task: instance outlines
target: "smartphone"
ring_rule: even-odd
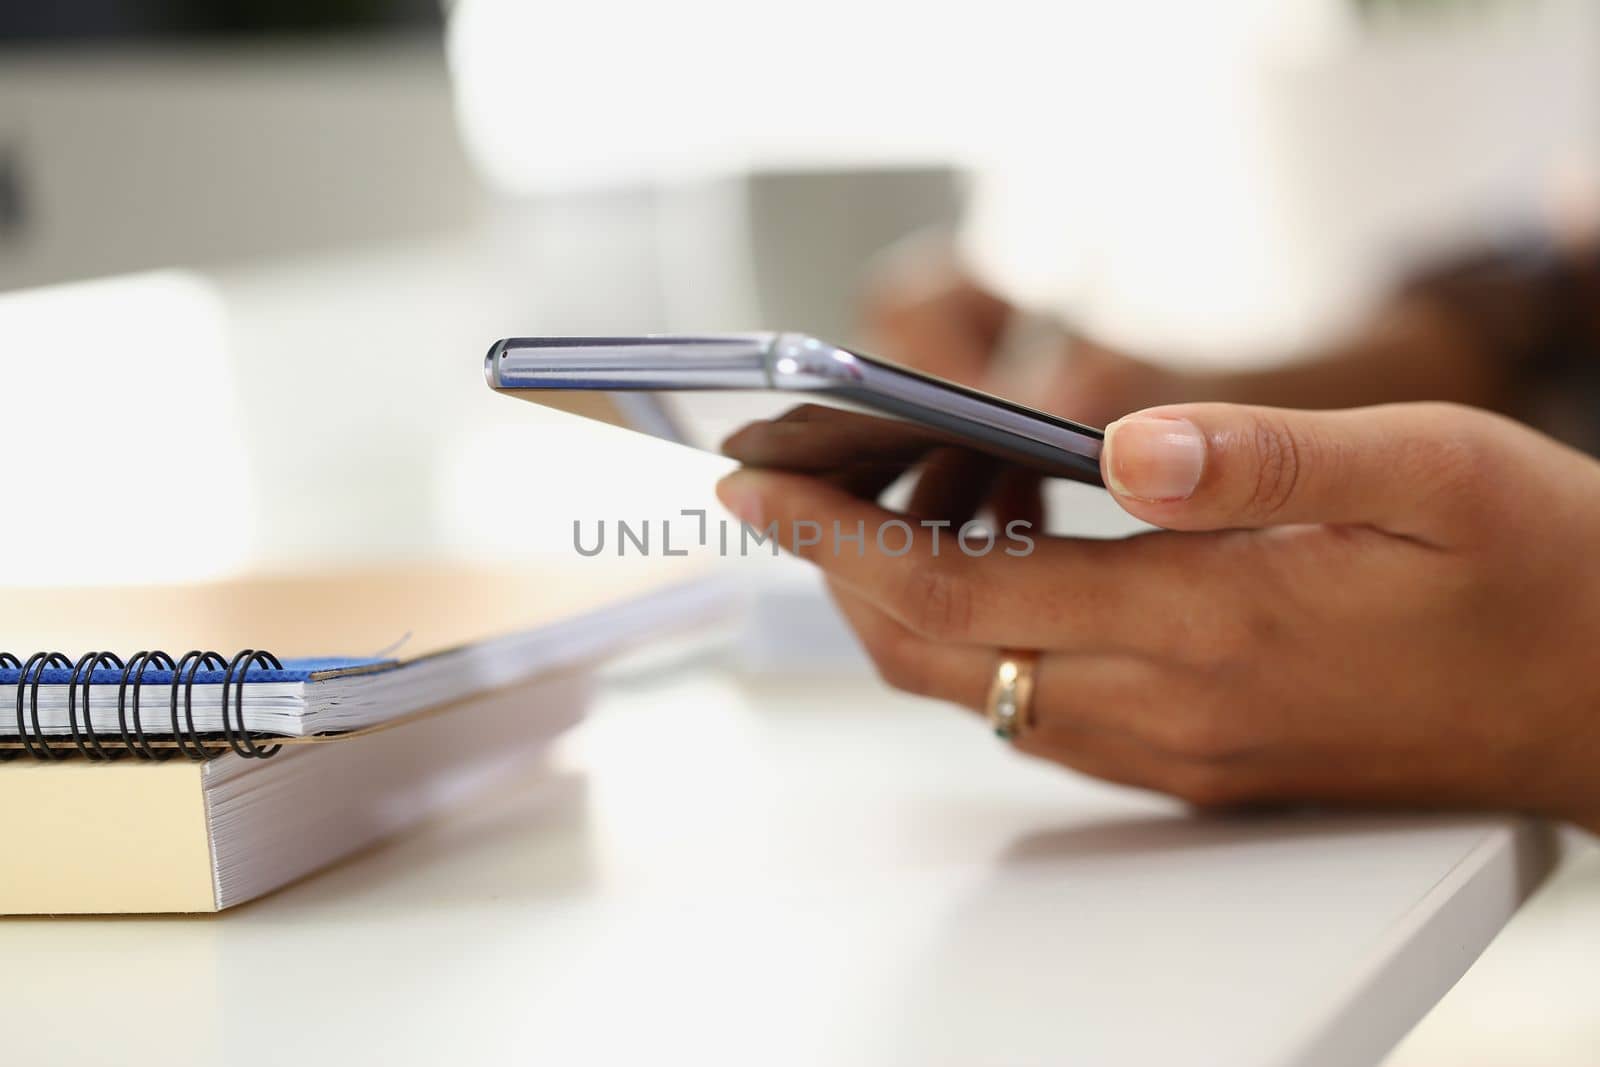
[[[1103,432],[802,334],[766,333],[684,336],[507,338],[496,342],[488,351],[484,370],[491,389],[730,456],[746,464],[809,473],[855,470],[868,482],[884,472],[906,471],[941,451],[962,450],[996,465],[1016,465],[1041,475],[1102,486],[1099,463]]]

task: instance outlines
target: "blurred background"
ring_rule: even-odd
[[[817,0],[800,9],[717,0],[573,4],[493,0],[68,0],[0,7],[0,453],[13,487],[0,514],[0,585],[143,582],[418,558],[570,559],[574,517],[641,518],[707,506],[723,461],[513,403],[484,389],[478,366],[489,342],[511,334],[797,329],[844,341],[857,335],[861,286],[888,249],[927,232],[948,233],[974,275],[1027,308],[1174,367],[1262,366],[1306,352],[1359,322],[1416,266],[1471,248],[1600,219],[1600,6],[1581,0],[1338,0],[1025,4],[994,0],[978,8]],[[1583,850],[1392,1059],[1399,1064],[1592,1064],[1600,1039],[1593,988],[1600,945],[1600,866]],[[1084,513],[1076,520],[1102,531],[1116,520]]]

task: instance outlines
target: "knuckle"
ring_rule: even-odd
[[[1224,760],[1239,751],[1245,739],[1241,736],[1242,732],[1230,716],[1205,709],[1194,709],[1165,719],[1158,743],[1171,754],[1191,763],[1204,765]]]
[[[1270,519],[1284,509],[1294,497],[1302,473],[1313,460],[1316,447],[1313,438],[1298,431],[1281,417],[1261,416],[1253,427],[1251,443],[1255,457],[1254,479],[1248,490],[1248,503],[1252,514],[1262,519]]]
[[[1446,494],[1466,504],[1480,498],[1481,486],[1494,483],[1505,449],[1501,438],[1499,417],[1458,405],[1440,403],[1425,405],[1420,422],[1424,428],[1416,447],[1422,453],[1416,457],[1416,468],[1423,482],[1437,493]]]
[[[1210,652],[1210,658],[1204,665],[1213,672],[1229,672],[1250,671],[1289,642],[1299,639],[1274,606],[1246,603],[1226,617],[1206,619],[1209,639],[1201,645]],[[1221,722],[1228,728],[1232,729],[1232,721],[1222,718]]]
[[[1177,766],[1168,772],[1163,787],[1165,791],[1195,807],[1205,809],[1218,809],[1236,806],[1248,799],[1248,793],[1236,775],[1219,766],[1207,764]]]
[[[863,321],[870,327],[893,320],[905,311],[909,302],[904,282],[897,272],[880,266],[867,274],[862,280],[859,310]]]
[[[891,688],[912,693],[921,693],[926,686],[927,678],[926,666],[913,642],[898,636],[880,636],[868,643],[868,652],[879,678]]]
[[[903,345],[941,324],[941,317],[947,313],[949,300],[940,293],[929,293],[908,288],[903,278],[889,278],[868,282],[868,290],[861,312],[865,328],[878,344]]]
[[[807,422],[812,421],[827,413],[827,409],[817,403],[807,402],[798,405],[785,412],[773,421],[779,423]]]
[[[1254,615],[1242,612],[1205,617],[1186,626],[1171,639],[1173,660],[1195,671],[1212,673],[1230,670],[1259,657],[1261,646],[1258,641],[1262,634]]]
[[[974,613],[974,590],[970,577],[950,564],[938,559],[926,559],[918,562],[907,570],[899,588],[898,601],[901,615],[907,626],[918,633],[934,641],[964,641],[970,632]]]
[[[1527,484],[1527,468],[1524,464],[1527,429],[1500,415],[1455,405],[1439,403],[1418,406],[1416,433],[1412,436],[1408,470],[1420,496],[1434,515],[1455,522],[1457,532],[1470,529],[1476,539],[1516,534],[1526,516],[1520,508],[1507,508],[1504,487]]]
[[[1451,431],[1460,432],[1468,429],[1489,415],[1485,410],[1447,401],[1421,401],[1410,406],[1415,415],[1415,421],[1442,436]]]

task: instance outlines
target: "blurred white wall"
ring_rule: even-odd
[[[573,476],[576,428],[552,429],[534,408],[490,395],[476,373],[481,351],[501,334],[788,327],[846,330],[862,261],[898,228],[950,214],[949,167],[979,173],[967,234],[975,261],[1017,295],[1171,358],[1277,359],[1340,325],[1421,251],[1536,222],[1594,185],[1596,6],[1581,0],[1435,6],[1370,26],[1342,3],[1066,3],[1046,10],[1009,2],[948,15],[896,4],[821,5],[796,14],[696,0],[668,15],[631,5],[522,5],[503,0],[461,0],[452,27],[453,94],[441,51],[401,43],[340,57],[336,50],[181,59],[162,53],[9,65],[0,80],[27,93],[0,97],[0,136],[22,129],[38,174],[74,174],[38,193],[26,239],[0,241],[1,280],[176,267],[214,294],[224,328],[207,357],[230,387],[254,519],[243,559],[258,565],[560,547],[566,519],[612,500],[642,442],[621,438],[583,453],[595,476]],[[649,460],[651,500],[708,500],[705,459],[670,449]],[[527,460],[498,482],[486,457],[522,453]],[[165,396],[155,377],[140,386],[146,406]],[[4,359],[55,359],[28,345]]]
[[[690,0],[667,7],[639,4],[529,5],[513,0],[460,0],[451,25],[451,54],[466,145],[490,181],[516,194],[744,174],[756,169],[956,163],[979,175],[967,243],[973,258],[999,286],[1039,307],[1069,313],[1116,341],[1176,357],[1263,361],[1306,346],[1357,316],[1414,259],[1485,235],[1542,223],[1556,201],[1598,184],[1597,6],[1589,2],[1372,4],[1369,19],[1347,0],[1192,2],[1173,0],[1039,4],[1007,0],[949,10],[890,0],[818,0],[802,12],[725,0]]]

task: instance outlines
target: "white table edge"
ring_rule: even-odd
[[[1538,820],[1509,817],[1488,829],[1483,839],[1397,920],[1371,948],[1363,964],[1351,972],[1325,999],[1325,1009],[1284,1053],[1267,1061],[1299,1067],[1348,1067],[1378,1064],[1467,971],[1523,903],[1554,869],[1559,853],[1555,827]]]

